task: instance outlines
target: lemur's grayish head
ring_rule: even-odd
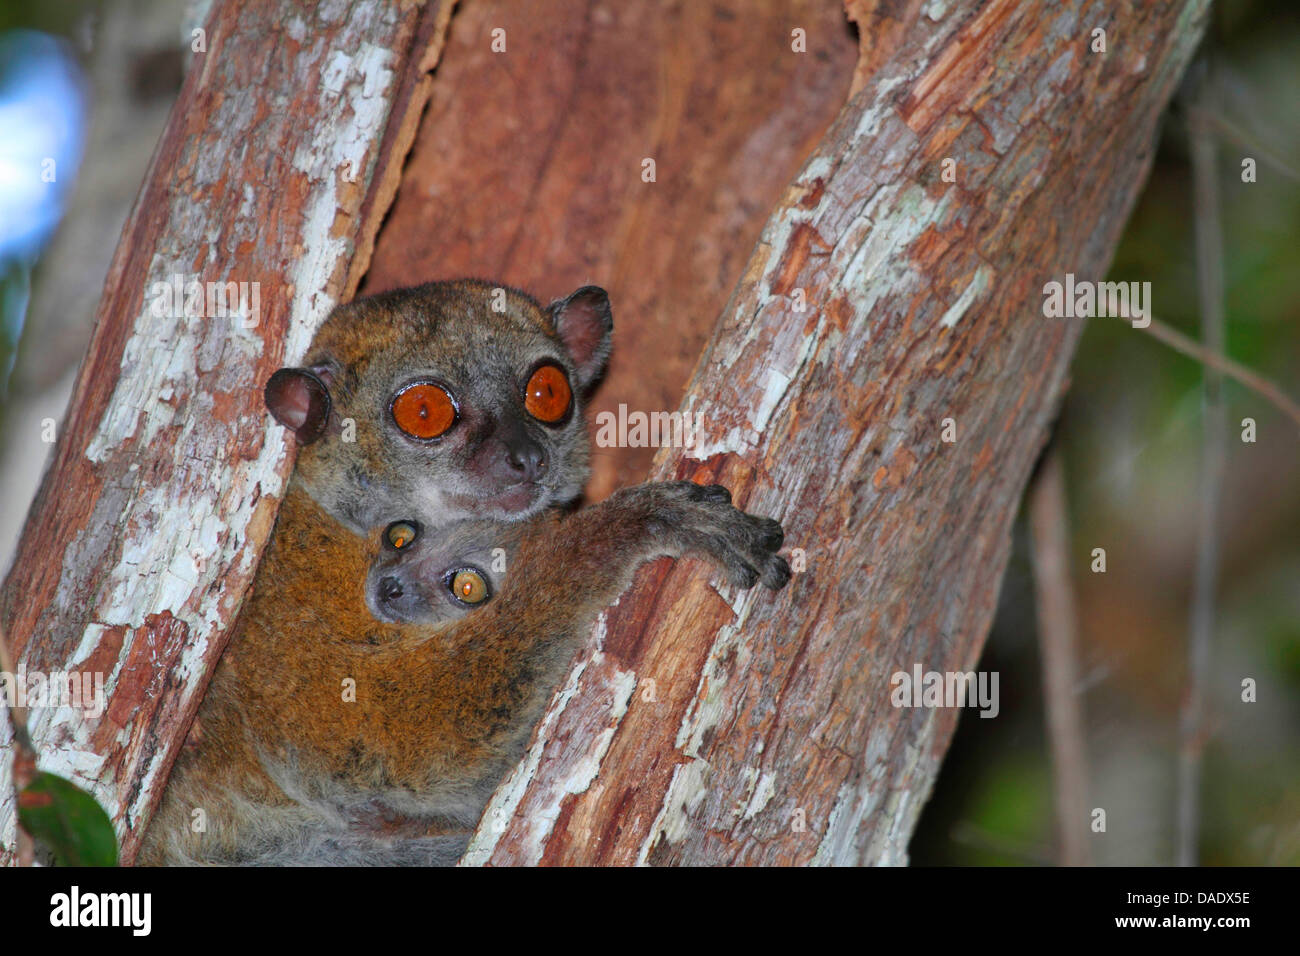
[[[545,307],[518,290],[479,280],[457,280],[378,294],[336,308],[318,333],[303,367],[279,369],[265,387],[268,410],[302,442],[295,475],[320,506],[358,534],[414,514],[430,528],[473,516],[515,521],[579,496],[588,476],[589,447],[582,412],[584,398],[607,365],[613,321],[606,292],[591,285]]]

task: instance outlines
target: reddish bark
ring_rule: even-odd
[[[279,436],[269,441],[260,386],[284,358],[302,350],[333,303],[350,295],[393,190],[396,172],[429,89],[429,76],[449,18],[452,0],[397,5],[381,0],[356,0],[324,10],[288,1],[218,3],[206,27],[205,52],[197,53],[114,257],[89,347],[49,471],[30,511],[19,551],[0,598],[0,615],[20,666],[29,671],[104,672],[107,711],[97,720],[67,718],[50,707],[33,714],[31,729],[43,767],[90,787],[115,820],[129,861],[141,822],[151,810],[256,570],[292,460]],[[259,283],[257,317],[154,315],[154,286],[175,275],[191,281]],[[9,760],[0,761],[0,861],[11,861],[14,836]],[[2,721],[0,742],[9,744],[9,723]]]
[[[1199,37],[1208,5],[1200,0],[1115,9],[1098,2],[1028,3],[997,0],[924,13],[840,116],[774,212],[688,388],[683,408],[704,414],[705,447],[661,452],[651,476],[722,482],[747,510],[782,517],[790,546],[806,551],[807,567],[779,597],[709,585],[707,569],[691,561],[649,569],[597,627],[566,690],[551,707],[527,760],[495,797],[466,860],[478,863],[900,863],[956,723],[958,709],[902,709],[891,705],[891,675],[902,670],[971,671],[991,622],[1021,493],[1061,394],[1081,321],[1043,318],[1042,288],[1053,277],[1101,278],[1149,165],[1157,119]],[[1108,53],[1090,51],[1094,27],[1107,30]],[[956,442],[942,441],[944,419],[955,423]],[[942,177],[947,158],[956,160],[954,183]]]
[[[363,292],[467,275],[488,276],[552,298],[590,281],[608,289],[614,304],[615,346],[610,370],[592,408],[592,416],[625,405],[643,411],[673,409],[770,210],[845,101],[855,58],[854,41],[836,0],[720,0],[708,3],[589,3],[584,0],[555,0],[540,8],[504,0],[474,0],[457,10],[430,103],[391,215],[383,227]],[[597,449],[589,492],[594,500],[645,477],[654,448]],[[642,160],[656,161],[656,182],[642,182]],[[492,52],[492,30],[505,30],[506,52]],[[792,50],[794,29],[806,31],[806,53]]]

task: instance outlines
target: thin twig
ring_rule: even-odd
[[[1238,362],[1193,340],[1187,336],[1157,319],[1153,318],[1144,331],[1175,350],[1230,378],[1264,398],[1300,426],[1300,405],[1275,384]]]
[[[1206,731],[1206,704],[1220,552],[1220,512],[1226,453],[1226,416],[1221,394],[1222,375],[1208,364],[1203,371],[1203,440],[1200,499],[1198,511],[1198,547],[1188,641],[1188,675],[1180,722],[1181,741],[1178,779],[1177,864],[1190,867],[1198,862],[1200,799]],[[1202,74],[1195,94],[1199,107],[1189,118],[1193,177],[1198,296],[1204,345],[1210,351],[1222,354],[1225,337],[1225,316],[1222,264],[1222,237],[1217,175],[1217,147],[1205,115],[1214,115],[1214,83],[1210,76]]]
[[[1244,131],[1232,124],[1221,115],[1208,113],[1198,107],[1188,110],[1189,119],[1193,122],[1203,122],[1211,126],[1225,138],[1240,146],[1255,152],[1273,168],[1292,180],[1300,181],[1300,171],[1289,165],[1274,152]]]
[[[1069,531],[1064,472],[1059,450],[1054,442],[1047,450],[1029,494],[1029,515],[1037,613],[1037,629],[1041,651],[1047,727],[1052,759],[1059,842],[1060,864],[1068,866],[1089,865],[1087,798],[1088,772],[1076,657],[1077,620],[1069,557]]]

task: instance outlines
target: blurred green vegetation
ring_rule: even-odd
[[[1091,783],[1088,806],[1107,809],[1107,832],[1092,840],[1093,863],[1172,863],[1178,712],[1184,680],[1201,446],[1201,366],[1118,320],[1090,321],[1080,345],[1056,438],[1067,462]],[[1213,737],[1205,756],[1202,816],[1202,861],[1209,864],[1300,864],[1300,456],[1295,425],[1253,393],[1229,381],[1225,391],[1229,439],[1210,715]],[[1228,353],[1298,397],[1300,378],[1300,183],[1267,163],[1258,146],[1300,168],[1300,4],[1259,0],[1218,3],[1207,48],[1220,70],[1225,119],[1254,140],[1250,147],[1219,139]],[[1051,860],[1055,826],[1041,689],[1003,704],[1002,720],[981,720],[965,714],[910,850],[914,864],[1013,864],[1033,861],[1023,848],[1036,845]],[[1177,104],[1167,113],[1154,166],[1114,260],[1110,279],[1151,282],[1155,316],[1199,341],[1192,187],[1184,118]],[[1033,584],[1022,517],[999,611],[980,669],[1001,670],[1003,691],[1025,680],[1042,687],[1034,626]],[[1108,549],[1108,574],[1090,574],[1089,552],[1099,545]],[[1241,703],[1241,679],[1257,681],[1258,703]],[[1240,442],[1241,419],[1257,422],[1257,443]],[[1256,183],[1241,182],[1241,159],[1256,158]]]
[[[75,26],[87,12],[94,12],[103,6],[102,0],[5,0],[0,6],[0,31],[23,28],[32,29],[63,36],[71,36]]]

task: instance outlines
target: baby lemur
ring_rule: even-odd
[[[567,662],[597,614],[623,591],[637,565],[656,556],[698,552],[721,563],[736,586],[782,587],[788,579],[778,523],[739,512],[723,488],[679,482],[641,484],[569,515],[556,508],[579,494],[586,476],[587,446],[579,402],[605,366],[612,324],[605,294],[589,286],[545,309],[523,294],[476,281],[436,284],[356,301],[335,311],[317,337],[304,368],[280,370],[267,386],[267,406],[304,444],[239,629],[222,658],[138,858],[141,863],[452,864],[458,859],[493,789],[519,757]]]

